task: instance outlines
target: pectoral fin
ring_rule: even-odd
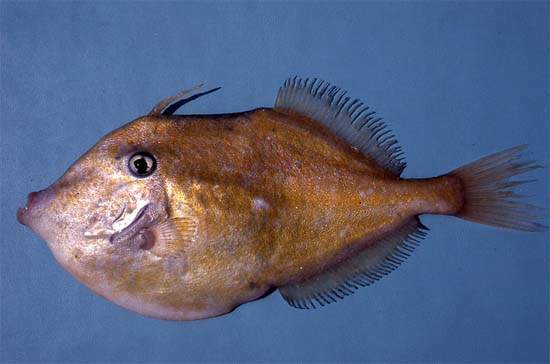
[[[150,252],[160,257],[175,256],[184,254],[186,245],[194,241],[197,229],[195,221],[191,218],[170,218],[159,224],[152,226],[150,230],[154,238],[154,244],[148,248]]]

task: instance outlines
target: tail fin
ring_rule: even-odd
[[[548,228],[536,221],[544,218],[536,214],[546,209],[532,205],[519,202],[514,200],[525,196],[516,194],[511,188],[533,180],[508,181],[509,178],[542,167],[531,161],[522,162],[517,160],[519,156],[519,152],[525,149],[527,145],[522,145],[499,152],[473,162],[454,170],[449,174],[459,177],[462,182],[464,190],[464,204],[457,216],[467,220],[483,224],[525,231],[540,231]]]

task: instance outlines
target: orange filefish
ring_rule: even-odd
[[[17,219],[44,239],[58,262],[87,287],[115,303],[144,315],[171,320],[194,320],[220,315],[278,289],[288,304],[300,308],[313,308],[334,302],[374,282],[398,267],[426,235],[427,229],[418,219],[421,214],[448,214],[479,223],[524,231],[546,230],[535,206],[521,202],[512,188],[528,181],[510,181],[511,177],[539,168],[534,162],[518,160],[522,146],[501,151],[437,177],[422,179],[400,179],[405,163],[395,137],[370,108],[325,81],[294,78],[288,79],[279,90],[274,107],[234,113],[209,115],[173,115],[174,103],[197,87],[161,101],[147,114],[105,135],[48,188],[29,194],[27,204],[17,212]]]

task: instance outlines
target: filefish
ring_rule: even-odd
[[[227,313],[244,303],[262,298],[277,289],[289,305],[306,310],[333,303],[392,272],[408,258],[428,232],[418,217],[423,214],[445,214],[487,225],[532,232],[546,229],[536,207],[521,201],[513,188],[529,181],[508,179],[540,167],[533,162],[518,160],[525,146],[511,147],[434,178],[406,179],[399,177],[406,165],[401,149],[383,120],[361,101],[349,97],[345,91],[322,80],[293,78],[284,82],[272,108],[263,107],[243,112],[207,115],[173,115],[174,106],[200,85],[159,102],[149,113],[105,135],[48,188],[29,194],[27,204],[17,212],[17,219],[46,241],[56,260],[84,285],[112,302],[146,316],[172,320],[202,319]]]

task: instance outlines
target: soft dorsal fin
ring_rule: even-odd
[[[401,147],[397,146],[397,141],[382,119],[374,116],[375,112],[358,100],[346,96],[346,92],[328,82],[316,79],[312,79],[288,78],[279,90],[275,104],[275,109],[291,111],[300,114],[323,124],[328,127],[340,137],[358,149],[373,160],[381,167],[398,177],[406,165],[402,157]]]
[[[301,282],[279,288],[281,295],[291,306],[303,309],[316,308],[316,304],[323,306],[352,294],[361,287],[369,285],[396,269],[410,254],[418,245],[421,239],[425,237],[427,228],[420,223],[418,217],[414,217],[398,229],[388,234],[362,252],[321,273]]]

